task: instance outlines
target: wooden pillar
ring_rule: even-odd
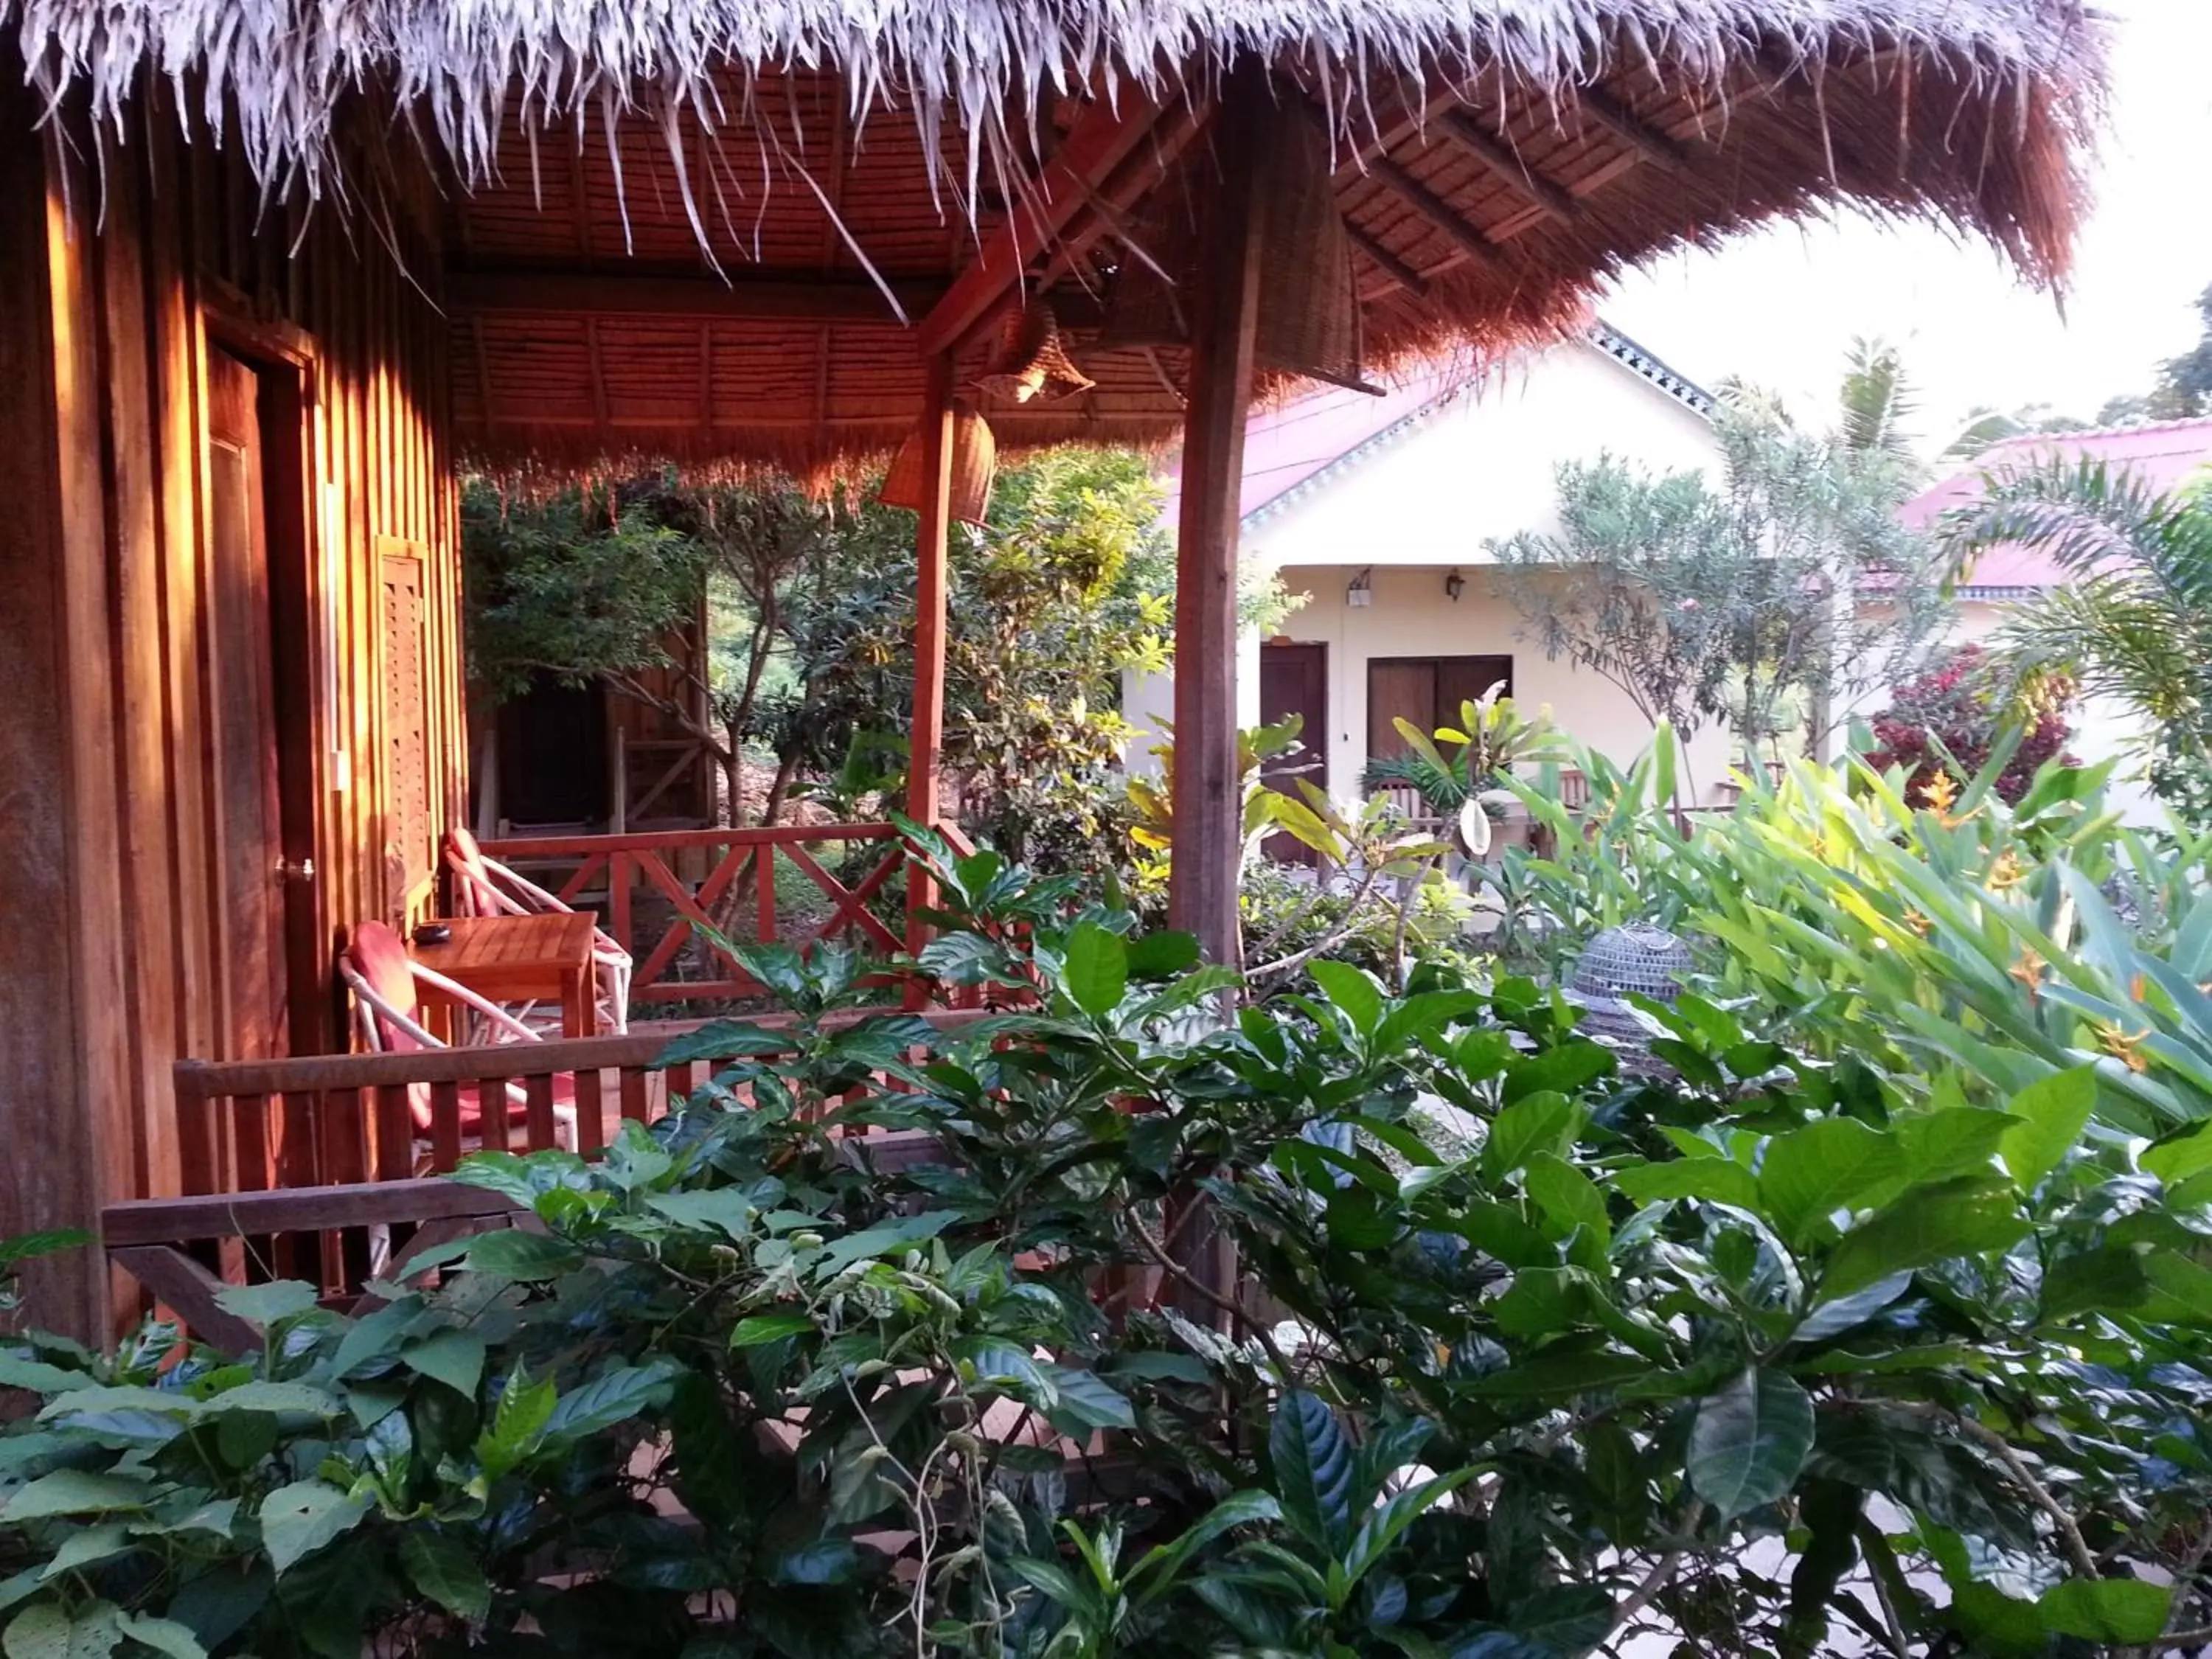
[[[953,456],[953,356],[948,350],[929,358],[922,415],[924,501],[920,514],[916,541],[917,568],[914,696],[910,735],[907,814],[917,823],[933,827],[939,820],[939,763],[943,741],[950,495]],[[920,914],[935,903],[934,885],[916,866],[908,871],[906,941],[909,953],[920,951],[929,932]],[[909,999],[918,1003],[922,994],[916,986]]]
[[[1237,880],[1243,839],[1241,787],[1237,762],[1237,572],[1245,424],[1254,385],[1256,317],[1261,289],[1264,204],[1258,187],[1268,91],[1261,65],[1247,61],[1224,76],[1222,100],[1212,126],[1214,165],[1200,270],[1191,297],[1193,346],[1182,472],[1176,616],[1175,718],[1170,910],[1173,925],[1196,934],[1209,961],[1238,963]]]

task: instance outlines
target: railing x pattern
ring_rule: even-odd
[[[546,882],[564,902],[599,910],[604,928],[636,963],[629,992],[634,1005],[756,996],[763,988],[714,939],[714,934],[738,943],[784,942],[803,948],[845,935],[870,952],[895,953],[903,942],[872,906],[906,862],[906,851],[891,824],[878,823],[798,825],[505,839],[485,843],[484,852],[505,863],[551,869],[557,879]],[[818,905],[826,902],[827,914],[787,927],[779,869]],[[847,869],[834,872],[817,853],[831,845],[847,849]]]

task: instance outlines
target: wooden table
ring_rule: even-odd
[[[596,921],[590,913],[556,913],[437,919],[453,931],[450,939],[436,944],[409,943],[411,960],[496,1003],[556,1002],[562,1011],[562,1035],[574,1037],[596,1035],[596,981],[592,951]],[[452,1002],[434,987],[418,982],[418,994],[424,1006],[439,1008]]]

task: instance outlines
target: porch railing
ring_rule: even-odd
[[[738,1042],[672,1064],[662,1060],[674,1036],[700,1032],[702,1021],[645,1027],[623,1036],[422,1051],[228,1062],[179,1061],[174,1068],[175,1110],[183,1163],[180,1194],[112,1204],[102,1212],[102,1238],[112,1259],[204,1335],[225,1343],[243,1334],[214,1302],[222,1286],[275,1275],[310,1279],[335,1300],[353,1297],[370,1277],[392,1275],[430,1243],[513,1218],[504,1200],[435,1176],[475,1149],[540,1150],[564,1145],[589,1157],[603,1148],[624,1120],[650,1122],[702,1084],[716,1062],[744,1051]],[[921,1016],[943,1032],[980,1016],[941,1009]],[[870,1136],[867,1155],[896,1158],[896,1137]],[[776,1027],[775,1016],[747,1023]]]
[[[632,955],[635,966],[629,994],[635,1006],[756,996],[762,988],[714,939],[714,935],[741,944],[777,941],[803,946],[821,939],[848,939],[871,953],[896,951],[902,945],[885,892],[908,861],[893,825],[872,823],[509,838],[484,843],[489,856],[528,870],[568,903],[597,911],[605,931]]]

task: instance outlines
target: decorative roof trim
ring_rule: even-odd
[[[1318,467],[1304,478],[1247,511],[1239,520],[1243,528],[1252,529],[1358,468],[1383,450],[1393,447],[1487,380],[1494,369],[1457,378],[1431,398]],[[1598,319],[1585,331],[1582,339],[1706,421],[1713,420],[1719,408],[1717,398],[1627,337]]]
[[[1599,319],[1593,323],[1587,336],[1596,347],[1705,420],[1711,421],[1720,406],[1715,395],[1678,372],[1632,339]]]

